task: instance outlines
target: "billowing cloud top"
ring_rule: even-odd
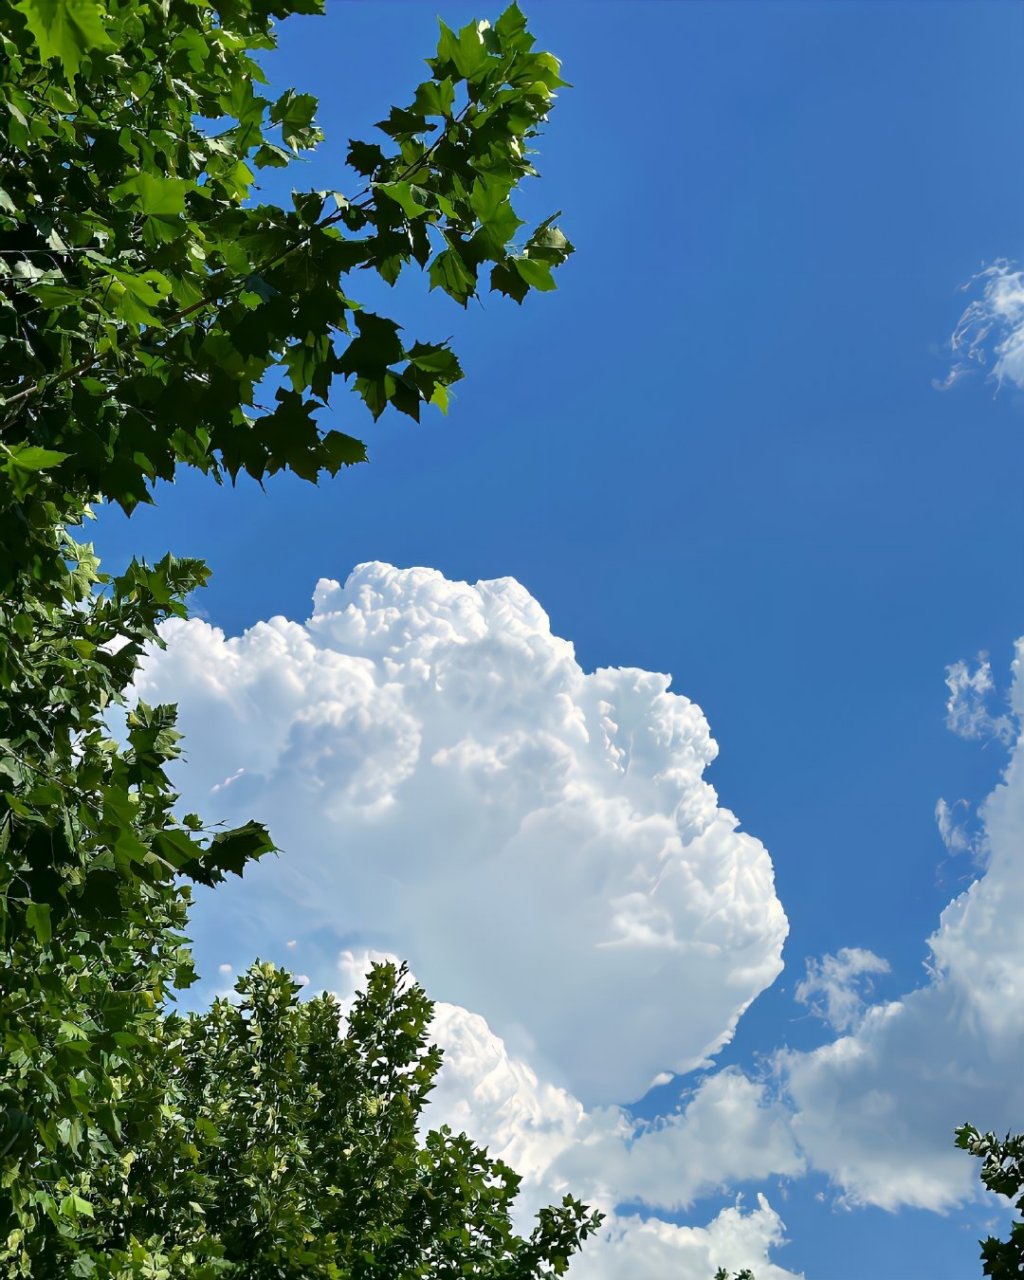
[[[345,583],[319,581],[312,615],[303,625],[277,617],[233,638],[199,620],[167,624],[168,650],[152,655],[138,682],[143,698],[179,702],[190,762],[180,778],[188,805],[214,820],[266,819],[285,853],[216,898],[217,928],[242,963],[271,936],[296,937],[326,931],[343,945],[383,947],[407,957],[432,996],[480,1012],[513,1049],[588,1105],[639,1097],[659,1071],[692,1069],[728,1039],[742,1010],[778,975],[787,927],[765,848],[743,832],[702,775],[718,751],[700,708],[669,690],[669,677],[632,668],[584,672],[537,602],[513,579],[458,584],[429,569],[400,570],[375,562],[358,567]]]

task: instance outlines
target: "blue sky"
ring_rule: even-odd
[[[537,0],[525,8],[540,42],[561,56],[569,80],[543,141],[537,181],[519,206],[538,219],[557,209],[578,253],[559,276],[559,292],[516,307],[495,296],[463,313],[419,282],[352,292],[397,316],[417,337],[451,337],[468,373],[446,420],[368,422],[354,400],[338,399],[336,424],[369,440],[372,463],[315,490],[286,478],[224,492],[187,478],[128,523],[110,511],[99,519],[98,548],[111,565],[133,552],[203,554],[215,573],[200,610],[230,636],[276,614],[302,622],[317,578],[344,579],[362,561],[437,568],[450,582],[514,577],[549,614],[553,634],[572,641],[582,670],[621,666],[663,673],[704,711],[721,753],[706,775],[724,804],[767,849],[790,928],[781,975],[754,1001],[715,1063],[753,1076],[784,1046],[806,1053],[836,1036],[793,998],[807,959],[855,946],[885,957],[892,969],[875,977],[874,998],[892,1001],[926,984],[927,943],[945,906],[980,874],[978,862],[946,852],[934,819],[937,799],[983,801],[1008,761],[996,738],[965,740],[946,728],[946,667],[988,651],[998,700],[1009,687],[1014,640],[1024,631],[1021,389],[974,375],[938,391],[953,361],[948,340],[969,297],[957,290],[987,263],[1023,257],[1020,81],[1024,12],[1016,3],[703,3]],[[823,1156],[806,1175],[730,1176],[664,1220],[706,1225],[737,1193],[766,1192],[791,1242],[771,1255],[780,1268],[828,1280],[905,1275],[944,1280],[980,1273],[975,1240],[992,1207],[975,1203],[941,1212],[844,1203],[841,1177]],[[414,87],[435,36],[433,4],[329,0],[327,19],[289,22],[269,69],[275,82],[317,93],[327,140],[315,160],[288,173],[294,185],[344,187],[343,149]],[[196,947],[209,972],[224,938],[206,908],[196,916]],[[664,1112],[702,1077],[690,1075],[654,1091],[636,1114]],[[636,991],[636,997],[685,1020],[686,991]],[[453,2],[441,14],[452,25],[494,13]],[[194,744],[205,724],[184,722]]]

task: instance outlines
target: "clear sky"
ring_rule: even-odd
[[[355,400],[338,399],[337,426],[368,439],[372,462],[314,490],[287,478],[226,492],[186,479],[130,521],[103,513],[97,543],[111,566],[134,550],[204,555],[215,572],[200,613],[230,637],[279,614],[302,625],[318,578],[344,580],[363,561],[440,571],[422,600],[404,579],[378,577],[338,599],[358,613],[374,591],[415,633],[424,609],[449,617],[452,583],[515,578],[574,647],[579,666],[662,672],[703,711],[721,751],[705,778],[771,858],[777,901],[750,846],[731,835],[732,896],[699,871],[649,899],[734,967],[611,966],[605,989],[581,995],[594,932],[549,920],[555,967],[538,1002],[528,962],[511,962],[473,987],[468,950],[439,953],[435,935],[463,930],[463,913],[438,905],[473,879],[467,947],[506,927],[505,884],[438,855],[436,875],[373,855],[382,875],[423,895],[421,913],[382,907],[386,895],[357,867],[346,926],[328,921],[352,886],[298,851],[257,909],[242,885],[224,910],[251,921],[243,929],[203,902],[194,933],[206,974],[272,952],[322,985],[337,984],[337,951],[358,943],[411,954],[433,997],[484,1015],[513,1058],[583,1101],[591,1155],[577,1127],[537,1186],[593,1186],[642,1217],[728,1233],[738,1190],[754,1217],[763,1191],[790,1243],[775,1245],[763,1210],[748,1248],[760,1280],[978,1276],[976,1239],[994,1209],[972,1199],[972,1161],[951,1153],[947,1120],[1024,1128],[1024,1110],[1004,1117],[997,1099],[1016,1099],[1024,1018],[1024,963],[1014,969],[999,912],[1024,883],[1012,814],[973,812],[1016,756],[1016,721],[1001,719],[1016,638],[1024,631],[1024,395],[1009,366],[1000,389],[981,366],[943,391],[957,318],[986,282],[960,292],[985,265],[1024,258],[1023,10],[1018,3],[537,1],[524,7],[541,44],[561,56],[567,78],[521,211],[538,219],[557,209],[578,254],[559,275],[559,291],[516,306],[496,296],[463,312],[418,281],[354,291],[425,339],[451,336],[467,372],[447,419],[368,421]],[[198,779],[182,786],[212,817],[226,778],[245,768],[281,826],[305,810],[293,840],[373,846],[373,831],[416,832],[425,815],[456,814],[467,859],[489,839],[489,786],[467,767],[447,809],[431,810],[427,782],[410,782],[391,829],[367,812],[395,797],[323,802],[285,786],[289,749],[321,768],[325,787],[377,750],[374,709],[324,727],[321,659],[235,649],[232,670],[249,708],[210,700],[220,641],[205,634],[152,675],[162,697],[181,698]],[[327,18],[290,21],[268,69],[275,83],[317,93],[326,141],[314,161],[288,172],[294,185],[349,188],[343,149],[412,90],[435,38],[434,4],[329,0]],[[562,666],[580,716],[639,717],[666,756],[620,791],[552,725],[553,687],[522,658],[463,673],[475,743],[501,719],[539,750],[493,761],[534,787],[556,739],[600,802],[665,817],[653,795],[674,751],[702,753],[700,728],[619,677],[593,688]],[[690,1061],[757,995],[709,1071],[678,1075],[619,1118],[676,1115],[659,1155],[628,1160],[601,1127],[599,1107],[637,1102],[631,1080]],[[478,610],[492,641],[557,662],[524,596],[490,593]],[[454,751],[460,703],[417,705],[394,731]],[[691,1275],[651,1230],[624,1239],[638,1276]],[[947,914],[937,947],[928,948],[944,908],[978,878],[990,901],[984,925]],[[523,858],[521,946],[531,947],[531,899],[549,894],[545,860]],[[382,668],[382,654],[348,623],[316,645]],[[947,849],[935,820],[940,797],[974,837],[974,853]],[[968,738],[947,728],[947,667],[969,663],[955,708]],[[986,721],[976,698],[978,653],[990,654],[994,712]],[[315,884],[323,917],[290,902],[286,873]],[[488,681],[506,681],[514,707],[487,721]],[[259,683],[294,661],[295,702]],[[447,0],[441,14],[452,26],[494,12]],[[275,759],[245,762],[247,744],[278,734]],[[613,1241],[588,1275],[622,1276]],[[779,974],[774,916],[778,902],[790,924]],[[676,799],[707,805],[696,770]],[[575,892],[588,904],[602,895],[582,870]],[[617,867],[647,837],[624,832]],[[587,1055],[564,1046],[558,1022],[590,1047]],[[991,960],[996,974],[981,993],[969,983]],[[871,981],[868,1009],[852,995],[859,975]],[[812,959],[819,986],[795,999]],[[833,998],[832,1026],[810,1012]]]

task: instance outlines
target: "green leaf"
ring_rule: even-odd
[[[92,49],[112,48],[112,42],[105,29],[103,21],[105,6],[98,0],[18,0],[17,7],[23,14],[44,61],[59,57],[69,81],[74,79],[84,58]]]
[[[271,106],[270,118],[273,123],[280,124],[285,145],[297,153],[300,149],[313,145],[318,138],[318,131],[311,127],[318,104],[317,100],[312,94],[298,93],[290,89]]]
[[[417,199],[416,190],[408,180],[377,185],[376,189],[387,196],[401,207],[407,218],[412,219],[428,212],[428,208]]]
[[[32,1148],[36,1127],[33,1117],[24,1111],[14,1107],[0,1111],[0,1158],[18,1155]]]
[[[542,292],[555,290],[557,287],[551,273],[552,269],[550,264],[546,262],[540,262],[527,257],[512,258],[513,266],[520,276],[530,287]]]
[[[497,259],[504,256],[505,246],[523,222],[515,213],[508,198],[512,183],[484,175],[477,179],[470,193],[469,201],[471,207],[488,234],[488,246],[491,256]]]
[[[60,1203],[60,1213],[64,1216],[76,1220],[81,1216],[93,1219],[94,1211],[92,1204],[76,1193],[71,1193],[63,1198]]]
[[[511,3],[500,16],[495,24],[494,29],[502,49],[505,53],[526,52],[534,45],[533,37],[528,34],[526,19],[516,3]]]
[[[182,178],[143,171],[116,187],[110,194],[116,198],[122,194],[134,195],[136,205],[144,214],[158,216],[181,215],[185,209],[185,195],[194,185]]]
[[[475,276],[466,266],[461,255],[451,249],[446,249],[438,255],[430,265],[429,274],[431,288],[440,288],[463,305],[475,294],[476,286]]]
[[[41,945],[47,945],[51,940],[52,935],[51,914],[50,904],[31,902],[27,905],[25,912],[26,923],[33,929],[38,941]]]
[[[37,446],[23,444],[3,447],[3,451],[7,456],[9,465],[24,471],[34,472],[49,469],[65,461],[70,455],[66,453]]]
[[[325,456],[327,469],[333,474],[343,466],[355,465],[367,461],[367,452],[365,444],[361,441],[336,430],[327,431],[323,438],[322,445]]]
[[[371,176],[384,165],[385,161],[384,153],[378,145],[350,139],[346,159],[346,163],[362,175]]]
[[[529,292],[529,283],[514,269],[511,259],[496,265],[492,270],[490,278],[491,289],[507,295],[520,304]]]
[[[438,60],[453,62],[462,79],[473,80],[489,63],[489,56],[477,23],[471,21],[456,34],[442,22],[439,22],[441,33],[437,50]]]
[[[447,77],[443,79],[427,81],[418,86],[414,101],[414,110],[421,116],[439,116],[447,119],[451,117],[454,104],[455,93],[453,81]]]
[[[226,832],[219,833],[210,843],[209,847],[197,858],[181,867],[182,873],[202,884],[213,886],[223,881],[228,874],[242,875],[245,867],[248,863],[277,850],[265,827],[259,823],[250,820],[242,826]]]
[[[424,117],[417,112],[393,106],[386,120],[377,122],[376,127],[396,139],[410,139],[423,132],[435,130],[437,126],[428,123]]]
[[[432,373],[443,375],[448,382],[462,377],[462,370],[455,353],[446,346],[440,345],[427,345],[416,343],[407,353],[410,362],[419,369]]]
[[[271,167],[282,168],[287,166],[292,161],[292,153],[273,143],[264,143],[256,151],[253,158],[253,162],[257,168],[266,168]]]
[[[506,204],[512,186],[511,182],[482,174],[475,182],[469,196],[470,206],[482,222],[486,223],[494,219]]]
[[[555,214],[540,225],[531,236],[526,246],[526,255],[531,259],[550,262],[553,266],[559,264],[574,252],[574,247],[561,230],[554,223],[554,219],[561,214]]]
[[[393,321],[370,312],[356,312],[355,318],[359,336],[351,341],[339,359],[339,371],[346,376],[370,374],[380,375],[392,364],[402,359],[404,350],[399,334],[399,326]]]

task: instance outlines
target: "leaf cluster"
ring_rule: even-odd
[[[367,311],[351,296],[351,273],[372,271],[392,284],[408,263],[426,269],[431,284],[465,305],[489,265],[489,286],[515,298],[555,287],[551,272],[573,249],[550,218],[525,237],[510,200],[518,182],[533,174],[530,146],[563,83],[554,56],[536,49],[515,4],[493,25],[471,24],[456,33],[443,25],[431,77],[378,125],[383,142],[350,141],[348,160],[362,189],[348,197],[328,190],[296,192],[286,207],[253,201],[258,170],[286,164],[320,142],[314,97],[292,90],[270,98],[259,58],[276,44],[274,17],[319,10],[323,0],[106,0],[0,0],[0,465],[14,481],[0,511],[0,561],[22,562],[34,499],[49,487],[87,501],[100,496],[131,510],[184,463],[219,477],[263,477],[286,468],[309,480],[366,459],[365,444],[350,434],[321,424],[337,383],[350,383],[375,418],[389,405],[417,420],[425,403],[442,407],[463,369],[446,342],[409,341],[396,321]]]
[[[155,1139],[166,1102],[171,1064],[162,1010],[170,994],[195,980],[185,934],[189,893],[181,877],[212,884],[273,847],[267,833],[253,823],[234,831],[207,832],[197,817],[175,817],[177,797],[164,772],[179,750],[173,708],[138,703],[124,714],[124,742],[113,739],[107,721],[112,709],[123,703],[145,645],[155,643],[160,622],[185,611],[181,598],[206,578],[202,565],[169,557],[152,567],[135,562],[118,578],[101,575],[93,551],[59,527],[53,549],[66,568],[44,597],[31,591],[0,597],[0,1151],[3,1157],[0,1218],[0,1260],[16,1266],[14,1274],[52,1274],[92,1213],[92,1189],[129,1151]]]
[[[987,1189],[1012,1201],[1019,1214],[1024,1218],[1024,1134],[1008,1135],[1001,1141],[993,1132],[981,1133],[973,1125],[965,1124],[956,1130],[956,1146],[982,1160],[981,1181]],[[1024,1221],[1015,1221],[1011,1227],[1009,1239],[1003,1241],[991,1236],[981,1242],[981,1256],[984,1263],[983,1274],[1001,1280],[1024,1275]]]

